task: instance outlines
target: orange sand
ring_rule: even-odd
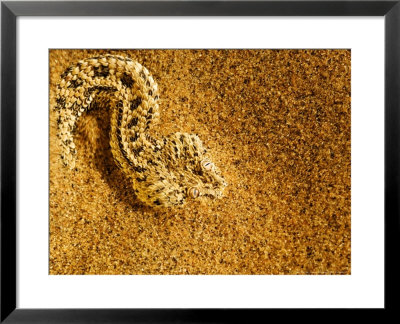
[[[229,183],[223,199],[205,206],[192,201],[183,208],[155,210],[137,201],[128,182],[114,164],[108,145],[108,111],[93,112],[80,120],[77,137],[78,171],[70,171],[58,162],[59,149],[55,140],[55,114],[50,110],[50,274],[350,274],[350,192],[351,177],[350,120],[351,91],[350,86],[350,50],[146,50],[114,51],[50,50],[50,109],[55,105],[54,90],[60,75],[69,65],[80,59],[104,53],[128,55],[147,67],[159,85],[161,122],[157,131],[164,135],[178,131],[196,133],[213,154],[214,160]]]

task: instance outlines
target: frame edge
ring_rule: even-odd
[[[0,263],[1,281],[1,307],[0,320],[4,320],[16,307],[16,72],[16,15],[2,2],[1,7],[1,110],[1,174],[1,257]]]
[[[385,259],[385,309],[395,310],[398,305],[393,298],[388,297],[396,295],[399,285],[399,277],[395,270],[397,268],[394,256],[399,252],[395,249],[399,242],[393,242],[395,237],[400,238],[400,174],[399,170],[400,162],[400,1],[388,12],[385,18],[385,127],[384,161],[385,169],[385,173],[384,178],[385,186],[385,197],[384,201],[385,217],[385,251],[384,255]]]
[[[398,0],[357,0],[353,1],[339,0],[309,0],[305,1],[297,0],[238,0],[234,1],[218,0],[199,0],[145,1],[141,0],[137,1],[56,1],[5,1],[10,9],[18,16],[110,16],[110,11],[115,16],[383,16],[396,4]]]

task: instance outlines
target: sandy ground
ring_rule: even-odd
[[[77,60],[104,53],[111,53],[129,56],[148,68],[159,85],[161,122],[156,131],[164,135],[179,131],[197,133],[214,158],[229,184],[222,199],[207,205],[192,201],[183,208],[155,210],[142,204],[136,199],[129,183],[114,163],[108,144],[108,111],[92,112],[80,120],[77,134],[78,172],[62,167],[58,157],[59,149],[55,140],[55,114],[50,110],[50,274],[350,274],[351,216],[351,132],[351,88],[351,53],[347,50],[141,50],[113,51],[50,50],[50,109],[55,105],[54,90],[62,72]]]

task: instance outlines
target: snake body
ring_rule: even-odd
[[[226,183],[220,172],[211,160],[198,135],[183,133],[176,133],[163,137],[154,137],[150,135],[151,128],[157,122],[159,115],[159,96],[157,84],[146,68],[139,63],[127,57],[112,55],[105,55],[84,59],[66,69],[62,75],[56,91],[57,134],[61,151],[61,158],[64,165],[74,168],[76,159],[76,148],[73,136],[77,122],[83,112],[96,108],[96,102],[105,102],[111,111],[110,130],[110,146],[116,164],[131,181],[136,196],[147,205],[168,207],[184,205],[187,198],[204,199],[221,198]]]

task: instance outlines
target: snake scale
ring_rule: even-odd
[[[62,74],[56,89],[57,136],[61,151],[61,159],[64,165],[74,168],[77,152],[73,137],[78,119],[85,112],[96,108],[96,102],[105,102],[111,111],[110,130],[110,146],[116,164],[131,181],[136,196],[147,205],[155,207],[183,206],[187,199],[199,199],[203,200],[220,198],[227,184],[218,169],[212,161],[198,136],[194,134],[176,133],[163,137],[150,135],[151,128],[159,120],[158,87],[148,70],[139,63],[127,57],[112,55],[105,55],[84,59],[66,69]]]

